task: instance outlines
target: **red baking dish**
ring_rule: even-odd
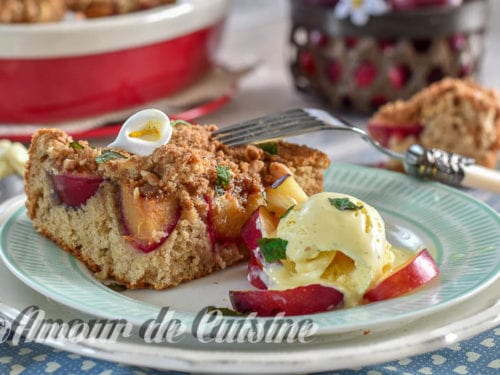
[[[188,86],[203,77],[211,68],[216,47],[220,38],[222,26],[231,4],[231,0],[178,0],[176,4],[126,15],[87,20],[68,20],[58,23],[0,25],[0,123],[48,123],[93,116],[143,104],[158,98],[167,96]]]

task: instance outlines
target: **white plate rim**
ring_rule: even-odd
[[[450,313],[451,323],[441,325],[426,321],[427,327],[425,331],[415,328],[408,332],[400,331],[389,340],[383,337],[368,345],[362,337],[349,346],[340,348],[324,345],[320,349],[295,351],[295,356],[291,356],[288,348],[278,351],[276,356],[269,356],[266,349],[249,353],[242,351],[218,351],[208,345],[205,350],[195,350],[172,347],[155,347],[150,345],[125,342],[114,342],[102,344],[86,341],[76,343],[65,339],[49,340],[42,343],[47,346],[95,358],[129,365],[150,367],[164,370],[193,371],[207,373],[283,373],[287,374],[317,371],[328,371],[352,368],[353,361],[356,357],[356,367],[367,366],[433,351],[451,345],[497,326],[500,322],[500,280],[474,297],[474,304],[462,302],[468,310],[457,317],[455,310]],[[13,320],[20,311],[12,306],[0,302],[0,313]],[[492,292],[497,292],[496,300],[485,297]],[[0,298],[9,292],[7,288],[0,291]],[[472,306],[477,307],[479,312],[472,312]],[[58,305],[64,310],[66,306]],[[40,295],[41,299],[45,301],[44,296]]]
[[[318,334],[347,333],[352,331],[369,329],[373,331],[387,329],[406,322],[417,319],[432,312],[439,312],[465,300],[476,294],[493,283],[500,276],[500,272],[497,270],[496,274],[486,280],[478,287],[451,300],[440,304],[436,306],[430,306],[415,312],[390,319],[382,319],[371,321],[369,327],[361,324],[349,324],[339,327],[321,329]],[[113,318],[117,316],[116,313],[97,313],[93,307],[83,306],[65,299],[61,300],[58,295],[48,294],[46,290],[37,283],[32,281],[28,276],[15,267],[4,250],[2,245],[0,255],[8,268],[14,274],[33,289],[59,302],[81,311],[91,314],[102,316],[106,318]],[[417,183],[421,189],[440,189],[471,201],[476,205],[490,214],[494,214],[498,222],[500,222],[500,218],[496,212],[486,205],[476,199],[456,190],[440,184],[432,183],[424,183],[416,181],[412,181],[412,183]],[[373,170],[367,168],[345,164],[336,164],[335,168],[345,169],[352,171],[363,171],[367,173],[373,173]],[[6,231],[9,226],[21,212],[22,208],[14,213],[5,223],[2,227],[0,234],[0,239],[4,240]],[[159,308],[155,306],[150,312],[150,316],[142,316],[141,319],[135,321],[129,316],[125,317],[138,325],[146,319],[154,317],[158,314]],[[390,174],[390,178],[393,178],[408,182],[408,178],[402,175],[384,171],[376,171],[377,174]],[[312,318],[316,321],[323,315],[328,313],[303,316],[291,319]],[[400,297],[399,301],[403,302],[407,301],[411,296]],[[99,282],[91,278],[91,282],[105,289]],[[187,319],[186,324],[189,325],[192,323],[192,316]],[[128,299],[137,303],[138,302],[120,294],[120,298]],[[70,262],[76,262],[71,256],[67,255]],[[181,314],[179,317],[186,320],[185,316]],[[110,295],[114,293],[109,291]]]

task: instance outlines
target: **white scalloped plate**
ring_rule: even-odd
[[[452,308],[415,321],[405,326],[403,330],[393,330],[380,335],[365,335],[349,340],[339,340],[336,335],[315,338],[311,343],[300,345],[296,344],[276,345],[254,344],[250,347],[234,344],[224,345],[202,344],[196,341],[184,342],[171,346],[146,344],[135,333],[129,338],[100,344],[90,340],[75,342],[63,338],[46,340],[45,344],[63,350],[87,356],[139,366],[153,367],[159,369],[185,371],[199,373],[280,373],[285,374],[332,370],[364,366],[403,358],[449,346],[498,325],[500,313],[500,280],[497,281],[469,299],[457,304]],[[23,309],[31,305],[39,306],[46,314],[46,319],[69,321],[76,318],[88,321],[96,317],[91,316],[57,303],[36,292],[28,287],[7,270],[4,263],[0,261],[0,293],[0,320],[5,324],[13,321]],[[20,196],[12,199],[0,207],[0,224],[23,204],[24,197]]]
[[[293,318],[299,320],[310,318],[319,326],[318,334],[374,332],[394,328],[421,317],[437,313],[477,294],[498,278],[500,267],[500,217],[495,211],[477,200],[457,190],[439,184],[420,182],[401,174],[349,165],[336,164],[325,174],[325,190],[343,192],[359,197],[377,208],[386,221],[389,242],[415,250],[425,247],[429,248],[440,268],[441,277],[416,292],[402,297],[359,307]],[[93,315],[110,318],[124,318],[137,325],[157,316],[162,306],[169,306],[187,327],[191,327],[196,314],[206,305],[229,306],[228,291],[232,289],[248,289],[244,264],[165,291],[140,290],[117,293],[103,285],[90,274],[83,265],[36,232],[22,207],[11,215],[3,227],[0,237],[0,253],[5,264],[16,276],[33,289],[65,305]]]

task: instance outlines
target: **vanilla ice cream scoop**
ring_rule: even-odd
[[[172,134],[172,127],[169,119],[167,115],[161,111],[154,109],[148,109],[136,113],[127,119],[123,125],[116,139],[107,147],[120,148],[132,153],[144,156],[150,155],[156,148],[169,142]]]
[[[384,220],[374,208],[362,201],[349,195],[329,192],[324,192],[312,196],[306,201],[292,209],[279,223],[276,236],[288,241],[286,249],[286,259],[282,261],[284,267],[276,265],[266,270],[273,289],[287,289],[312,284],[332,285],[343,292],[346,307],[359,304],[365,291],[379,280],[384,273],[392,267],[394,256],[386,239]]]

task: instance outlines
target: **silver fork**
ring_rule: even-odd
[[[401,162],[404,166],[406,173],[417,177],[439,181],[454,186],[463,186],[486,189],[500,193],[500,173],[474,164],[474,159],[436,149],[426,149],[420,145],[412,145],[405,154],[395,152],[384,147],[375,140],[364,130],[356,127],[344,120],[319,109],[294,109],[253,119],[217,130],[212,133],[215,138],[230,146],[265,142],[287,137],[325,130],[347,131],[355,133],[384,154]]]

